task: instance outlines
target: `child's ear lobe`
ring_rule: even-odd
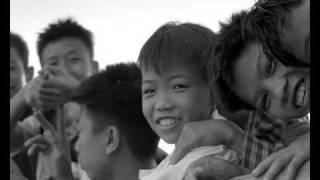
[[[30,82],[33,78],[34,72],[34,68],[32,67],[28,67],[26,70],[25,75],[26,73],[26,82]]]
[[[114,152],[119,148],[120,142],[120,134],[118,128],[114,127],[116,126],[111,126],[106,130],[107,136],[105,137],[106,139],[106,145],[105,150],[106,154],[110,154]]]

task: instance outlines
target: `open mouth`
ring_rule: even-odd
[[[293,102],[295,107],[299,108],[305,104],[307,92],[307,87],[306,82],[302,79],[297,85],[295,89],[294,97],[294,101]]]
[[[173,117],[161,117],[157,119],[156,122],[161,127],[165,128],[169,128],[177,125],[181,120],[181,118]]]

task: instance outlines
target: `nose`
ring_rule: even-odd
[[[285,78],[283,77],[275,77],[265,80],[265,87],[270,94],[276,99],[283,99],[285,95],[285,93],[287,86],[287,82]]]
[[[155,109],[159,111],[167,111],[172,109],[173,108],[173,104],[170,97],[169,97],[168,93],[163,93],[159,92],[157,96],[156,101]]]

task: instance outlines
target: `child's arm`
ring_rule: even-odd
[[[252,173],[256,176],[260,176],[264,174],[265,179],[274,179],[286,166],[288,169],[286,175],[287,180],[288,179],[293,179],[300,167],[303,163],[310,159],[310,133],[306,133],[308,134],[304,135],[297,139],[291,144],[287,147],[279,151],[274,153],[262,161]]]
[[[231,149],[235,150],[237,153],[242,154],[244,135],[244,133],[242,129],[230,121],[226,120],[214,120],[210,120],[198,121],[190,122],[185,124],[177,142],[175,149],[169,161],[173,164],[177,163],[185,154],[191,150],[196,147],[205,146],[211,146],[223,144],[228,146]]]
[[[215,157],[215,155],[207,156],[200,159],[193,163],[188,169],[185,177],[184,180],[206,179],[228,179],[248,173],[249,171],[237,165],[226,160]]]

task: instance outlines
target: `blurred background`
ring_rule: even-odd
[[[39,32],[42,32],[47,25],[60,18],[72,17],[94,34],[94,42],[95,60],[99,61],[100,69],[103,69],[106,65],[121,62],[125,62],[136,61],[140,50],[145,42],[151,35],[158,28],[165,23],[170,21],[191,22],[200,24],[210,28],[215,32],[219,30],[219,21],[225,22],[232,13],[245,9],[247,9],[253,5],[254,0],[91,0],[10,0],[10,31],[17,33],[28,43],[30,65],[35,68],[35,73],[40,70],[40,65],[36,50],[36,40]],[[170,154],[174,148],[174,145],[169,145],[161,140],[159,146],[164,150]]]

